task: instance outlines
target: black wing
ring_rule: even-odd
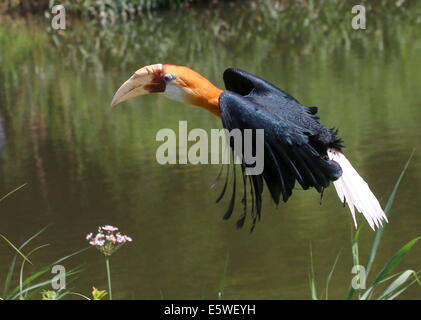
[[[278,88],[272,84],[258,77],[243,70],[234,68],[230,68],[224,71],[223,78],[227,90],[238,93],[252,101],[257,101],[264,105],[264,108],[273,113],[282,117],[286,120],[298,126],[311,130],[316,135],[311,138],[315,144],[319,144],[318,149],[322,154],[326,155],[326,148],[331,147],[340,150],[342,147],[342,140],[337,137],[337,130],[326,128],[319,123],[317,113],[318,107],[306,107],[301,105],[299,101],[286,92]]]
[[[292,101],[298,104],[300,103],[293,97],[284,91],[278,88],[272,84],[267,81],[256,76],[243,70],[235,68],[229,68],[224,71],[223,77],[225,85],[227,90],[232,91],[244,96],[250,94],[252,90],[254,93],[262,95],[266,93],[273,95],[282,100]]]
[[[308,108],[301,105],[298,100],[293,97],[286,92],[278,88],[272,84],[254,75],[242,70],[235,68],[230,68],[224,71],[223,78],[227,90],[238,93],[243,96],[269,98],[276,100],[276,105],[271,107],[283,109],[287,108],[292,109],[298,112],[305,112],[313,115],[317,113],[317,107],[312,107]]]
[[[304,107],[293,97],[263,80],[238,69],[228,69],[224,74],[224,80],[229,91],[222,92],[219,102],[223,127],[229,130],[238,129],[244,134],[244,129],[264,129],[264,169],[262,174],[245,176],[245,170],[249,164],[242,164],[242,172],[244,188],[243,195],[244,212],[237,224],[238,228],[243,225],[247,214],[247,180],[250,184],[252,203],[253,226],[261,211],[263,186],[265,181],[273,200],[278,205],[281,197],[286,202],[291,195],[296,179],[304,190],[314,186],[320,193],[333,181],[340,177],[342,173],[340,166],[335,161],[329,161],[319,149],[323,151],[322,142],[316,140],[323,132],[318,128],[321,126],[313,116],[315,110]],[[233,166],[233,191],[230,204],[224,218],[228,220],[234,209],[236,189],[235,174],[235,166]],[[230,168],[228,167],[228,173],[223,192],[217,201],[219,201],[225,193],[228,184]],[[255,141],[253,141],[253,152],[255,155]]]

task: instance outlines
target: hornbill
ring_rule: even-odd
[[[223,127],[228,130],[264,129],[264,169],[260,175],[246,175],[242,164],[242,173],[244,186],[242,203],[245,208],[237,222],[237,227],[242,227],[248,211],[247,206],[248,180],[252,206],[251,213],[253,219],[252,230],[261,212],[264,181],[273,200],[278,205],[281,199],[286,202],[291,196],[296,180],[304,190],[314,187],[322,195],[324,190],[332,180],[341,201],[349,207],[355,226],[357,226],[355,211],[361,212],[373,230],[388,221],[378,201],[367,184],[355,170],[342,152],[342,141],[337,135],[337,130],[327,128],[320,124],[316,107],[304,107],[297,99],[270,83],[243,70],[232,68],[225,70],[223,77],[226,88],[225,92],[218,88],[203,76],[188,67],[168,64],[153,64],[139,69],[117,90],[110,105],[113,106],[130,98],[151,93],[161,93],[169,98],[189,104],[201,107],[221,118]],[[235,166],[233,166],[233,190],[231,200],[224,218],[228,219],[234,210],[236,187],[235,180]],[[227,188],[230,169],[228,166],[225,184],[221,195],[217,201],[222,198]]]

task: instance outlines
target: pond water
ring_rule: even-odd
[[[48,20],[31,18],[23,20],[1,17],[0,40],[0,196],[23,184],[27,184],[0,203],[0,233],[18,245],[46,225],[51,225],[29,247],[51,244],[32,255],[34,266],[28,272],[87,246],[85,235],[103,224],[115,225],[135,240],[112,256],[113,296],[117,299],[217,299],[225,262],[229,256],[224,290],[226,299],[309,299],[310,244],[318,283],[322,289],[337,255],[341,253],[329,290],[329,298],[344,298],[352,276],[351,238],[353,227],[351,216],[341,205],[333,188],[327,189],[321,206],[317,192],[296,190],[288,203],[275,207],[265,191],[262,219],[250,235],[249,224],[237,231],[234,219],[223,221],[222,216],[229,200],[214,204],[222,186],[210,188],[219,170],[219,165],[159,165],[154,158],[159,143],[154,138],[160,128],[178,128],[178,120],[188,120],[189,128],[221,128],[220,121],[209,112],[152,95],[131,100],[112,109],[108,106],[115,91],[138,67],[160,62],[190,66],[221,87],[224,68],[235,66],[259,75],[287,91],[307,106],[318,105],[322,123],[329,127],[337,127],[346,145],[345,153],[384,205],[404,165],[414,149],[414,156],[399,189],[373,269],[377,272],[400,247],[420,234],[421,144],[421,40],[418,26],[403,14],[374,12],[366,30],[352,30],[350,8],[327,15],[317,11],[307,19],[297,11],[287,14],[280,8],[231,7],[163,12],[111,26],[69,17],[67,29],[59,32],[51,29]],[[104,290],[107,286],[104,260],[96,250],[91,249],[70,259],[64,264],[67,269],[81,264],[86,268],[70,286],[73,291],[88,294],[93,286]],[[421,265],[421,248],[416,246],[396,270],[419,269]],[[3,241],[0,245],[0,280],[1,284],[14,251]],[[363,227],[360,243],[361,260],[366,260],[373,233],[360,217]],[[416,299],[421,297],[421,289],[415,286],[401,297]]]

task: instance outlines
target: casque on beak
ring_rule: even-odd
[[[146,66],[137,70],[129,79],[122,84],[115,94],[113,98],[111,104],[111,108],[119,103],[127,100],[134,97],[144,95],[149,93],[158,92],[164,92],[166,87],[165,82],[160,75],[163,73],[163,64],[153,64],[155,65]]]

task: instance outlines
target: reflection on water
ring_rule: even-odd
[[[317,105],[324,125],[338,127],[345,142],[347,155],[384,203],[401,169],[412,150],[416,149],[413,161],[402,184],[378,258],[378,267],[407,241],[420,233],[419,189],[421,185],[420,147],[421,93],[418,87],[421,80],[420,39],[416,33],[417,27],[410,18],[397,15],[395,28],[388,28],[388,14],[379,13],[366,33],[353,32],[340,14],[327,16],[319,12],[305,23],[298,11],[287,14],[280,9],[206,10],[166,13],[117,26],[101,27],[91,23],[72,22],[71,26],[60,35],[49,29],[45,21],[6,21],[0,28],[0,162],[1,168],[0,195],[24,183],[28,184],[0,205],[2,220],[0,232],[18,244],[47,224],[53,224],[38,242],[53,244],[33,257],[35,263],[45,263],[86,246],[85,234],[101,224],[117,225],[135,240],[112,258],[114,298],[215,298],[226,257],[229,251],[226,298],[309,298],[308,275],[310,241],[314,250],[316,274],[323,283],[339,250],[343,249],[330,290],[330,297],[343,298],[351,276],[350,237],[352,222],[347,209],[342,209],[333,189],[327,190],[322,207],[316,192],[296,190],[291,200],[276,209],[266,193],[262,220],[251,236],[246,229],[235,231],[235,219],[225,222],[220,219],[228,203],[214,204],[219,191],[209,189],[220,167],[211,165],[161,166],[155,162],[156,132],[162,128],[178,129],[178,120],[189,120],[189,128],[220,128],[219,120],[206,111],[174,102],[157,95],[132,100],[111,110],[109,104],[116,89],[137,67],[159,62],[189,65],[222,87],[222,73],[226,67],[236,66],[257,74],[273,82],[292,94],[305,105]],[[75,284],[75,290],[87,294],[91,287],[106,288],[104,263],[97,252],[91,251],[73,260],[74,264],[87,263],[87,269]],[[421,260],[420,249],[416,249],[400,267],[420,268]],[[0,272],[5,272],[11,252],[5,245],[0,246]],[[366,255],[372,234],[366,226],[362,236],[361,254]],[[182,15],[185,23],[175,26],[165,22],[177,15]],[[406,297],[419,298],[419,288],[414,288]]]

